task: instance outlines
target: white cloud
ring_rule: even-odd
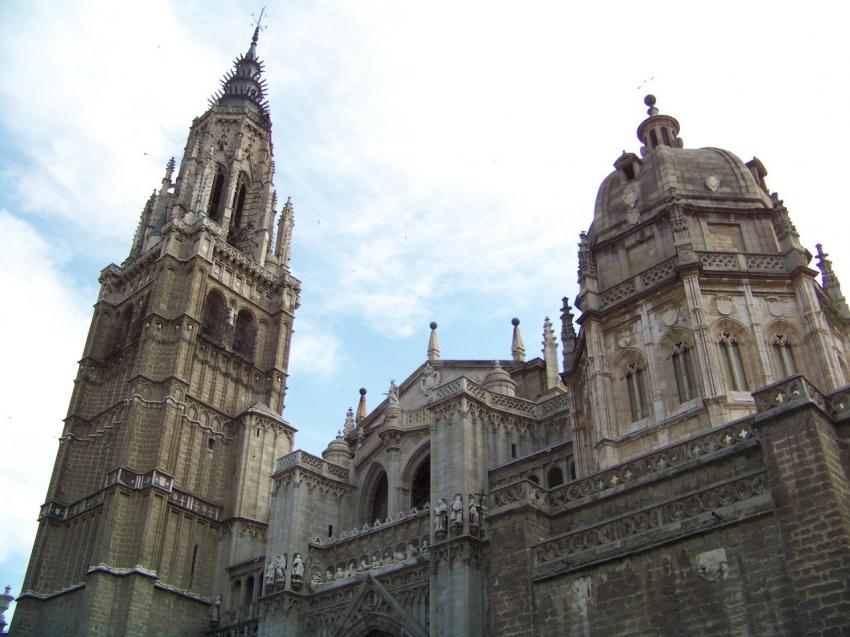
[[[4,364],[0,369],[0,387],[5,388],[0,407],[0,420],[5,441],[3,459],[0,463],[0,485],[4,485],[0,521],[0,563],[9,558],[25,559],[29,556],[35,532],[38,503],[44,501],[48,482],[76,372],[75,361],[80,358],[91,312],[86,303],[92,298],[92,290],[75,288],[62,274],[55,247],[45,241],[33,227],[5,210],[0,209],[0,234],[4,246],[0,254],[0,286],[7,302],[0,316],[0,331],[4,336]]]
[[[298,336],[294,336],[290,354],[290,364],[289,369],[290,375],[313,375],[322,380],[330,380],[344,359],[344,351],[341,343],[334,333],[328,329],[323,330],[307,321],[297,320],[295,324],[295,332]]]

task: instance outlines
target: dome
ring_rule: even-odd
[[[506,371],[501,366],[498,359],[489,373],[485,377],[482,384],[486,389],[490,391],[507,395],[514,396],[516,392],[516,383]]]
[[[653,96],[647,96],[648,118],[638,127],[638,137],[644,144],[642,149],[643,159],[624,151],[614,164],[615,170],[603,180],[596,198],[593,223],[588,234],[592,243],[611,236],[638,221],[639,217],[666,203],[674,192],[683,203],[698,207],[770,210],[773,204],[761,178],[765,174],[760,163],[755,159],[747,165],[731,152],[717,148],[685,149],[678,135],[679,123],[670,116],[658,114]]]

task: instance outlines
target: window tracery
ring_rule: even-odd
[[[784,332],[776,332],[772,340],[772,346],[776,367],[780,378],[784,378],[796,374],[797,370],[791,342]]]
[[[697,396],[697,386],[693,363],[693,359],[691,348],[683,341],[678,341],[673,344],[671,357],[679,402],[682,403],[689,401]]]
[[[627,364],[624,378],[626,383],[632,422],[640,420],[649,416],[649,404],[646,380],[646,375],[645,368],[641,361],[633,360]]]

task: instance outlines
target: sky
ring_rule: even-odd
[[[291,269],[302,282],[302,303],[296,318],[284,417],[299,430],[295,445],[318,455],[331,440],[364,386],[370,407],[379,404],[391,378],[400,382],[425,360],[430,321],[437,321],[443,359],[510,358],[511,317],[519,317],[529,358],[539,354],[544,316],[556,322],[562,296],[576,296],[576,238],[591,223],[597,187],[622,151],[639,152],[635,130],[645,116],[644,94],[654,93],[660,112],[678,117],[685,147],[722,147],[747,160],[757,155],[768,169],[767,184],[783,198],[807,248],[823,241],[840,278],[850,287],[849,214],[842,195],[850,136],[850,51],[838,2],[605,3],[351,0],[323,1],[269,2],[258,49],[269,85],[279,202],[291,195],[296,210]],[[201,114],[235,56],[247,50],[253,28],[251,8],[226,2],[152,0],[142,3],[6,0],[0,6],[0,287],[5,303],[0,318],[6,364],[0,368],[0,489],[0,582],[19,594],[50,472],[98,288],[98,271],[126,258],[141,209],[172,155],[179,163],[191,120]]]

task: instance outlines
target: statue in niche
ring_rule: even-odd
[[[454,497],[451,507],[451,527],[463,527],[463,520],[464,506],[461,494],[457,493]]]
[[[304,571],[304,562],[302,557],[300,553],[295,553],[293,559],[292,568],[292,572],[291,574],[293,582],[297,581],[299,582],[302,580]]]
[[[434,509],[434,530],[437,532],[445,532],[448,528],[448,512],[449,508],[445,498],[441,498],[435,506]]]
[[[370,564],[370,568],[374,569],[379,567],[381,566],[381,562],[380,557],[378,552],[377,551],[373,553],[372,558]]]
[[[345,577],[345,574],[343,570],[342,566],[338,566],[334,579],[341,579]]]
[[[358,568],[359,573],[360,572],[364,572],[369,570],[369,564],[367,560],[367,556],[363,556],[360,561]]]
[[[479,507],[474,497],[475,496],[470,495],[469,500],[469,522],[470,528],[478,528],[480,525],[480,514]]]
[[[308,590],[312,593],[317,589],[318,585],[322,583],[322,579],[320,574],[317,570],[313,575],[308,585]]]

